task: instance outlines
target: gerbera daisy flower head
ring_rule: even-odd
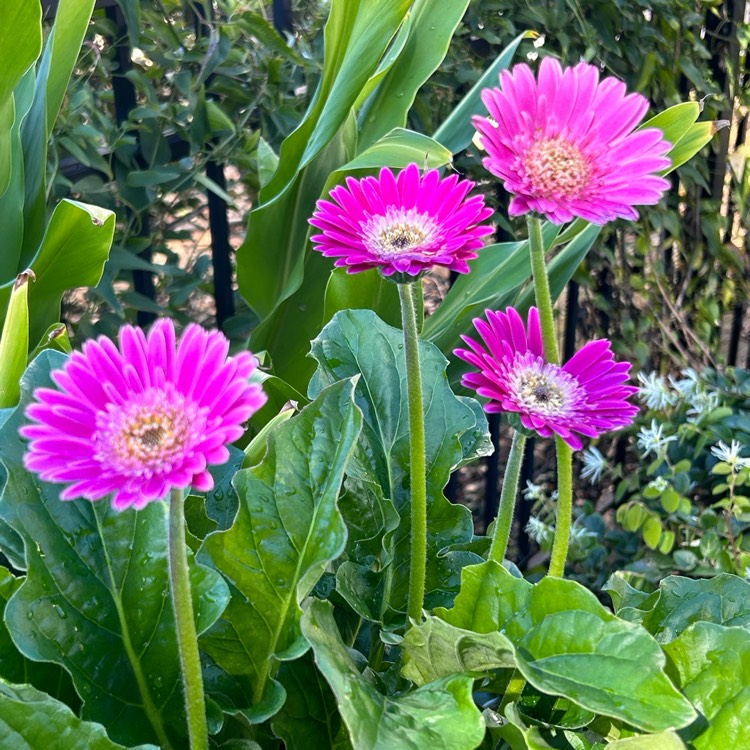
[[[163,499],[172,488],[212,489],[214,483],[207,466],[222,464],[230,457],[226,446],[244,434],[242,424],[267,401],[259,384],[248,382],[257,365],[249,351],[228,358],[229,341],[218,331],[208,332],[191,323],[177,342],[172,320],[162,318],[153,325],[147,337],[141,329],[125,325],[119,333],[119,347],[106,337],[88,341],[51,375],[57,388],[39,387],[25,413],[32,422],[19,432],[30,441],[24,465],[46,481],[68,484],[59,495],[62,500],[81,498],[96,500],[112,494],[114,509],[143,508],[151,501]]]
[[[600,81],[597,67],[584,63],[563,70],[558,60],[549,57],[542,59],[537,80],[528,65],[520,64],[501,74],[500,88],[484,89],[481,97],[491,117],[474,116],[473,121],[488,156],[482,161],[488,171],[503,180],[506,190],[514,195],[508,209],[512,216],[535,211],[558,225],[579,217],[596,224],[603,224],[616,218],[634,219],[639,215],[634,206],[656,204],[670,183],[655,173],[670,166],[671,162],[666,156],[671,147],[657,127],[633,131],[648,109],[648,101],[638,93],[627,94],[625,84],[611,76]]]
[[[438,170],[429,170],[422,176],[417,165],[413,162],[396,175],[388,168],[383,168],[378,177],[369,176],[359,180],[351,177],[331,191],[329,200],[319,200],[310,223],[322,232],[311,237],[315,249],[327,256],[336,258],[335,266],[344,267],[351,273],[377,268],[385,276],[410,281],[433,266],[443,266],[460,273],[469,272],[467,261],[477,257],[476,251],[484,245],[482,238],[493,232],[492,226],[480,224],[492,214],[481,195],[466,197],[474,185],[472,181],[460,180],[455,174],[441,180]]]
[[[484,407],[487,412],[505,412],[516,413],[522,425],[544,437],[559,436],[576,451],[584,447],[580,436],[596,437],[605,431],[620,428],[631,424],[639,408],[626,400],[639,389],[626,384],[631,364],[614,360],[609,340],[602,339],[589,342],[564,365],[556,365],[545,360],[538,309],[531,307],[526,324],[514,308],[508,308],[505,312],[486,310],[486,320],[477,319],[473,321],[483,343],[466,336],[462,337],[468,348],[455,350],[454,354],[478,369],[464,375],[461,383],[489,400]]]

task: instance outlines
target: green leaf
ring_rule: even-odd
[[[444,59],[454,33],[468,6],[470,0],[456,0],[448,4],[441,0],[415,0],[409,12],[409,34],[398,56],[363,107],[359,119],[359,149],[366,148],[394,127],[405,126],[407,116],[418,91]]]
[[[48,77],[42,86],[46,99],[46,129],[49,137],[56,120],[65,94],[71,74],[78,59],[94,6],[96,0],[60,0],[56,10],[54,27],[47,44],[51,49],[51,56]]]
[[[0,26],[0,198],[6,191],[10,183],[12,158],[12,128],[15,117],[15,110],[13,92],[23,76],[40,54],[42,42],[41,13],[41,5],[27,0],[2,0],[0,7],[3,22]]]
[[[67,290],[82,286],[95,286],[101,278],[114,233],[115,217],[111,211],[65,199],[57,206],[49,220],[41,245],[31,264],[31,269],[36,277],[36,281],[29,290],[30,328],[30,340],[39,340],[51,324],[59,320],[61,298]],[[9,283],[0,288],[0,306],[4,306],[10,296],[13,284]]]
[[[442,144],[455,154],[467,148],[476,132],[471,122],[471,116],[476,115],[487,115],[487,110],[481,100],[481,94],[484,89],[498,84],[499,75],[501,71],[508,68],[519,45],[523,39],[537,36],[536,32],[527,31],[517,36],[501,53],[472,88],[435,132],[432,137]]]
[[[303,658],[281,664],[279,679],[288,695],[282,711],[274,718],[272,726],[274,734],[283,740],[286,750],[309,750],[314,747],[329,750],[352,750],[347,729],[338,712],[335,698],[330,688],[321,674],[316,668],[310,654],[306,654]]]
[[[110,740],[103,726],[79,719],[67,706],[29,685],[14,685],[0,678],[0,746],[20,750],[69,750],[74,747],[90,750],[125,750],[124,746]],[[158,750],[155,745],[138,745],[130,750]]]
[[[663,733],[647,735],[639,735],[616,740],[606,745],[607,750],[685,750],[686,746],[676,733],[669,731]]]
[[[12,407],[17,405],[20,395],[20,380],[26,368],[29,342],[28,285],[33,275],[27,272],[18,276],[12,290],[0,341],[0,408]]]
[[[229,530],[208,535],[198,557],[218,568],[229,582],[233,597],[221,620],[201,639],[201,645],[219,666],[246,682],[245,690],[255,709],[249,720],[263,720],[277,711],[283,701],[283,690],[273,679],[278,660],[297,658],[306,648],[299,631],[300,604],[315,585],[329,563],[343,551],[347,533],[336,503],[345,469],[361,427],[361,416],[352,399],[353,382],[344,380],[321,392],[314,402],[270,434],[268,454],[260,465],[237,473],[234,482],[241,503],[235,522]]]
[[[638,129],[657,128],[662,130],[665,139],[674,146],[685,136],[700,115],[701,105],[697,102],[683,102],[666,109],[641,125]]]
[[[82,718],[105,724],[112,738],[125,744],[155,741],[181,743],[185,732],[179,661],[167,566],[167,504],[154,502],[141,511],[115,512],[106,501],[59,501],[59,487],[40,482],[23,467],[24,444],[18,433],[34,388],[52,385],[50,371],[61,366],[67,358],[57,352],[45,351],[32,363],[23,378],[21,402],[0,430],[3,467],[6,478],[0,506],[0,518],[24,539],[27,577],[6,605],[5,618],[8,629],[19,650],[29,659],[57,663],[70,672],[83,702]],[[198,632],[202,632],[217,619],[227,602],[227,587],[217,572],[192,564],[191,577]]]
[[[60,0],[56,10],[55,22],[46,43],[37,71],[33,100],[29,114],[24,120],[21,129],[23,148],[25,194],[23,215],[24,225],[21,266],[29,266],[43,235],[47,214],[46,172],[47,168],[47,145],[73,70],[78,58],[94,5],[94,0]]]
[[[62,701],[77,712],[80,707],[80,702],[69,674],[57,664],[37,662],[33,662],[24,657],[15,645],[5,624],[2,616],[7,602],[23,582],[23,578],[16,578],[8,569],[0,567],[0,678],[9,682],[30,684],[40,690],[44,690],[53,697]]]
[[[711,140],[718,130],[729,125],[727,121],[708,121],[694,123],[680,141],[674,145],[667,155],[672,161],[672,166],[661,174],[667,174],[681,166],[692,158]]]
[[[311,396],[330,383],[361,374],[354,396],[364,415],[363,432],[348,471],[350,477],[366,486],[382,487],[382,498],[393,503],[401,518],[392,546],[393,562],[377,575],[387,578],[384,600],[398,613],[405,609],[408,587],[410,510],[409,499],[409,464],[408,417],[406,399],[394,396],[406,393],[406,373],[402,332],[385,324],[371,310],[340,311],[312,343],[312,355],[319,365],[310,387]],[[473,553],[453,552],[446,548],[470,542],[473,534],[471,514],[466,507],[449,503],[442,494],[452,469],[465,459],[462,453],[461,438],[467,431],[487,432],[485,419],[452,393],[445,378],[446,360],[432,344],[421,342],[420,349],[423,377],[423,394],[427,443],[428,543],[427,601],[434,605],[449,602],[458,586],[460,569],[468,561],[478,561]],[[377,515],[383,501],[370,495],[365,502]]]
[[[732,574],[722,573],[712,578],[699,580],[678,576],[669,576],[662,580],[657,591],[645,598],[642,592],[631,593],[624,590],[614,599],[618,616],[629,621],[641,623],[661,644],[672,641],[694,622],[702,621],[728,626],[741,626],[750,629],[750,582]],[[612,592],[613,578],[606,586]]]
[[[501,632],[479,633],[456,627],[437,617],[428,617],[424,623],[409,628],[403,641],[404,657],[403,675],[419,686],[450,674],[471,672],[480,674],[496,668],[516,668],[514,645]]]
[[[340,713],[349,730],[353,746],[361,750],[472,750],[481,742],[485,731],[483,718],[473,702],[471,693],[472,679],[467,676],[452,676],[433,682],[414,691],[397,697],[384,696],[360,674],[338,632],[330,602],[310,599],[302,619],[303,634],[312,646],[316,664],[327,680],[337,699]]]
[[[642,529],[642,535],[646,544],[650,549],[654,549],[658,546],[662,531],[661,520],[657,517],[653,516],[649,516],[644,523]]]
[[[715,750],[719,748],[750,748],[750,723],[746,720],[750,712],[750,636],[745,628],[723,626],[708,622],[696,622],[677,638],[663,647],[682,690],[696,707],[709,721],[709,727],[690,743],[697,750]]]
[[[347,274],[345,269],[339,267],[331,272],[325,292],[324,315],[326,321],[331,320],[337,312],[347,309],[370,309],[387,323],[394,326],[400,326],[400,310],[397,287],[394,283],[386,279],[375,269],[354,274]]]
[[[517,665],[526,680],[542,692],[566,697],[585,709],[621,720],[646,731],[659,731],[686,726],[696,715],[663,673],[664,657],[658,645],[644,629],[619,619],[603,607],[592,593],[573,581],[547,577],[534,585],[513,576],[493,560],[463,569],[461,590],[451,611],[437,609],[435,614],[456,627],[483,633],[502,632],[514,645]]]
[[[329,179],[327,187],[332,188],[335,183],[342,182],[345,174],[362,169],[378,169],[383,166],[398,168],[406,167],[409,163],[416,162],[420,167],[437,168],[451,162],[451,152],[432,138],[413,131],[401,128],[393,128],[367,149],[362,151],[353,159],[344,165]]]
[[[7,189],[0,199],[0,224],[3,228],[3,251],[0,255],[0,284],[12,284],[17,274],[26,267],[22,261],[22,250],[24,235],[25,180],[23,147],[21,139],[21,126],[27,115],[33,101],[35,81],[33,68],[28,70],[14,91],[15,111],[15,118],[9,131],[4,129],[3,134],[10,134],[10,181]]]
[[[324,59],[323,72],[311,106],[301,124],[283,143],[280,152],[279,168],[271,181],[261,193],[260,198],[264,204],[276,197],[293,181],[296,174],[316,157],[334,137],[349,116],[351,108],[377,66],[390,41],[403,21],[411,5],[411,0],[333,0],[324,33]]]

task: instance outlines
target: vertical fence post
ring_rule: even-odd
[[[230,235],[228,217],[228,208],[225,200],[210,189],[206,191],[209,217],[209,229],[211,237],[211,249],[214,283],[214,295],[216,307],[216,319],[218,328],[223,329],[226,321],[233,316],[235,312],[231,256],[232,249],[229,240]],[[198,2],[195,7],[198,12],[194,17],[196,34],[199,38],[210,32],[210,24],[213,18],[213,6],[211,2]],[[222,190],[226,188],[224,165],[211,159],[206,163],[206,176]],[[210,84],[212,77],[210,74],[206,81],[206,87]]]
[[[116,34],[114,45],[115,58],[118,65],[118,72],[112,76],[113,93],[116,122],[120,125],[127,121],[130,113],[136,106],[136,94],[134,85],[125,75],[132,67],[130,52],[130,39],[126,21],[120,6],[108,6],[105,11],[107,18],[115,24]],[[150,300],[155,300],[156,296],[153,275],[150,271],[132,270],[134,290]],[[138,236],[146,238],[150,236],[150,222],[146,212],[139,216]],[[156,316],[153,312],[138,310],[135,317],[139,326],[146,326],[155,320]],[[150,246],[138,253],[140,258],[149,263],[152,263],[152,248]],[[132,210],[127,208],[128,215],[132,215]]]

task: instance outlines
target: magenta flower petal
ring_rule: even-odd
[[[443,266],[462,273],[469,271],[467,261],[477,257],[476,251],[483,246],[482,237],[492,233],[492,226],[480,224],[492,214],[481,195],[465,198],[475,183],[459,180],[455,174],[441,180],[436,169],[421,175],[416,164],[411,164],[395,176],[387,167],[381,170],[379,177],[347,178],[346,187],[339,185],[330,192],[330,200],[320,200],[309,222],[321,232],[310,237],[316,249],[326,256],[336,258],[334,266],[345,267],[350,274],[378,267],[386,277],[395,273],[416,276],[435,265]]]
[[[142,508],[152,501],[163,499],[171,489],[192,486],[201,492],[212,488],[213,480],[206,466],[226,462],[230,455],[225,445],[242,435],[242,424],[267,401],[260,385],[248,381],[257,365],[249,351],[228,359],[228,340],[218,331],[209,332],[190,324],[178,343],[171,319],[157,320],[146,337],[141,330],[126,325],[119,334],[120,348],[104,337],[84,343],[82,352],[73,353],[62,369],[51,373],[58,389],[40,388],[34,393],[36,401],[28,406],[26,416],[32,421],[19,432],[30,441],[24,464],[44,480],[67,484],[59,496],[65,501],[80,497],[96,500],[114,493],[112,504],[115,509]]]
[[[563,366],[547,362],[544,357],[539,314],[533,306],[529,311],[526,327],[515,309],[509,308],[504,312],[487,310],[486,321],[476,318],[474,325],[482,339],[481,343],[469,337],[462,337],[469,348],[454,350],[457,356],[478,369],[463,375],[462,384],[489,400],[484,408],[488,413],[507,412],[517,413],[523,426],[546,438],[557,434],[576,451],[584,446],[580,436],[595,437],[605,431],[621,428],[632,423],[638,409],[626,400],[638,390],[626,384],[630,367],[628,363],[614,361],[609,340],[590,341]]]
[[[521,64],[501,74],[500,88],[485,89],[481,95],[490,117],[475,116],[473,120],[487,154],[483,162],[488,171],[503,180],[506,189],[514,195],[508,208],[511,216],[535,212],[558,224],[580,217],[598,225],[619,217],[631,219],[639,215],[633,206],[656,204],[670,183],[654,173],[671,166],[666,154],[671,147],[659,129],[634,130],[648,109],[648,101],[638,93],[626,95],[625,84],[611,77],[600,81],[598,69],[585,63],[563,70],[558,61],[548,57],[541,62],[537,81],[527,65]]]

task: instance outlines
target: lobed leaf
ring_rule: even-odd
[[[696,622],[675,639],[663,646],[669,661],[670,668],[682,690],[700,712],[708,719],[709,727],[690,741],[697,750],[714,750],[718,748],[739,748],[750,747],[750,725],[747,720],[750,710],[750,636],[744,627],[726,627],[710,622]]]
[[[444,678],[397,697],[384,696],[360,674],[338,632],[331,603],[311,598],[307,605],[302,620],[302,632],[312,646],[316,664],[328,682],[337,700],[340,713],[349,731],[352,744],[358,750],[472,750],[481,742],[485,730],[481,714],[474,704],[471,693],[472,679],[467,676],[456,675]]]
[[[619,719],[641,729],[657,732],[685,726],[695,718],[695,712],[670,682],[663,670],[665,659],[658,645],[642,627],[620,620],[603,607],[593,594],[575,582],[548,577],[534,585],[515,577],[493,560],[463,569],[461,590],[451,610],[437,609],[434,614],[457,628],[497,637],[498,630],[514,645],[516,665],[526,680],[542,692],[566,697],[585,709]]]
[[[695,622],[708,622],[728,626],[741,626],[750,630],[750,582],[735,575],[723,573],[712,578],[695,580],[680,576],[668,576],[661,581],[657,591],[648,595],[633,589],[617,574],[610,579],[605,587],[614,601],[616,613],[620,618],[643,625],[660,643],[669,643]]]
[[[88,750],[125,750],[125,746],[109,739],[104,727],[99,724],[79,719],[66,705],[29,685],[14,685],[0,678],[0,746],[17,750],[67,750],[84,747]],[[134,747],[127,745],[133,750],[158,750],[155,745],[141,745]]]

